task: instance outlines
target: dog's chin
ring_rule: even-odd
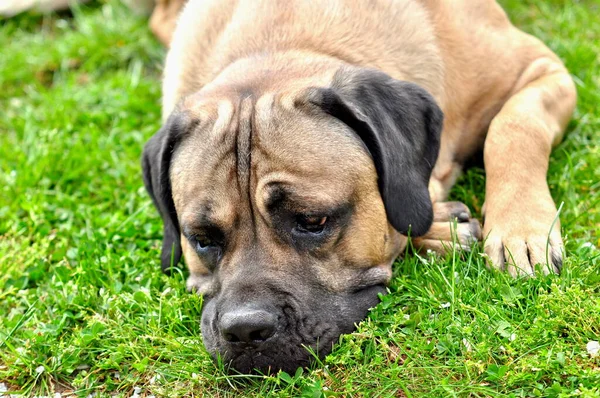
[[[274,373],[280,370],[290,373],[295,372],[297,368],[310,366],[316,358],[322,358],[331,352],[332,348],[342,334],[351,333],[359,322],[366,318],[368,311],[379,303],[379,295],[386,292],[385,286],[380,284],[349,293],[341,294],[321,293],[321,300],[315,300],[314,294],[308,302],[301,302],[293,299],[291,294],[277,297],[282,301],[274,303],[278,307],[279,324],[276,332],[264,342],[229,342],[223,338],[217,327],[218,312],[216,308],[218,299],[209,299],[205,304],[202,315],[201,327],[204,345],[215,360],[220,360],[230,372],[248,374],[257,372],[263,374]]]

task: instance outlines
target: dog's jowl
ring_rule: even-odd
[[[164,126],[148,141],[143,154],[144,182],[164,222],[162,268],[176,266],[182,254],[189,270],[188,288],[206,297],[201,322],[205,348],[241,372],[295,369],[310,363],[309,349],[322,356],[329,352],[341,334],[350,332],[377,302],[392,274],[391,266],[411,235],[416,246],[442,252],[456,243],[463,248],[482,236],[480,226],[462,203],[444,202],[466,159],[483,149],[487,178],[483,243],[491,265],[516,275],[560,271],[563,243],[545,177],[551,147],[559,141],[576,102],[571,78],[555,55],[537,40],[515,29],[495,2],[482,0],[461,2],[379,1],[193,1],[185,5],[172,37],[163,86]],[[457,234],[452,230],[453,220],[458,219]],[[545,258],[548,235],[550,257]]]

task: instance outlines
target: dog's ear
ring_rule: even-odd
[[[443,114],[433,98],[427,91],[415,84],[394,79],[382,72],[370,69],[358,68],[342,68],[335,74],[331,87],[313,89],[309,94],[309,101],[318,106],[327,113],[343,122],[356,132],[372,156],[378,175],[378,185],[385,207],[388,220],[399,233],[417,236],[425,234],[430,227],[433,219],[433,210],[428,188],[429,180],[438,155],[443,119]]]
[[[188,124],[187,117],[179,112],[175,111],[161,128],[145,145],[142,157],[142,167],[144,184],[155,206],[161,215],[163,222],[163,240],[161,256],[161,267],[164,273],[169,273],[170,268],[176,266],[179,262],[182,254],[180,230],[172,195],[169,171],[173,152]]]

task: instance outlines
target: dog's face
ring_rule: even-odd
[[[391,276],[391,264],[405,242],[400,233],[424,234],[430,226],[432,213],[427,184],[438,151],[442,114],[429,95],[415,85],[396,81],[377,71],[338,71],[330,87],[313,87],[285,92],[261,92],[226,90],[218,94],[200,93],[184,100],[160,132],[151,139],[144,152],[145,183],[164,220],[163,269],[178,261],[182,250],[191,273],[188,285],[206,296],[201,323],[205,347],[241,372],[275,370],[291,371],[310,362],[309,349],[320,355],[327,354],[340,334],[351,332],[378,300]]]

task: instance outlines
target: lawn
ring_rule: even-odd
[[[352,335],[343,336],[332,353],[310,370],[247,378],[229,375],[203,349],[199,328],[202,298],[185,292],[185,272],[168,277],[160,273],[159,249],[163,227],[143,187],[139,162],[143,144],[160,126],[160,79],[164,51],[147,28],[146,21],[116,2],[99,2],[73,11],[73,15],[21,16],[0,24],[0,389],[24,395],[137,396],[300,396],[313,397],[386,396],[600,397],[600,358],[590,356],[585,345],[600,338],[600,90],[600,5],[595,1],[501,1],[515,24],[545,41],[565,62],[577,84],[580,102],[564,142],[553,152],[549,178],[553,198],[562,206],[561,221],[568,256],[561,276],[517,280],[487,270],[478,247],[466,255],[455,253],[444,258],[411,255],[397,261],[389,293]],[[479,216],[484,198],[482,169],[470,169],[454,190],[451,198],[464,201]]]

